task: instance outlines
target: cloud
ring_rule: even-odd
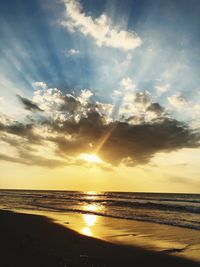
[[[123,78],[121,82],[121,84],[126,90],[135,89],[136,88],[136,84],[134,82],[131,78],[127,77],[128,78]]]
[[[24,164],[24,161],[17,158],[5,155],[0,153],[0,160],[12,162],[16,163],[20,163]]]
[[[43,89],[46,89],[47,88],[47,84],[45,82],[41,81],[42,82],[34,82],[31,84],[35,87],[39,87]]]
[[[145,123],[137,125],[131,125],[128,123],[118,121],[105,125],[101,117],[97,114],[89,114],[87,118],[81,120],[77,123],[67,123],[62,127],[60,128],[60,132],[64,130],[71,134],[72,137],[75,137],[73,141],[68,141],[55,139],[54,141],[58,144],[59,151],[65,154],[75,153],[75,155],[81,151],[90,151],[90,153],[98,152],[98,154],[103,160],[117,166],[122,162],[129,165],[143,164],[148,162],[157,152],[167,152],[183,148],[184,147],[195,147],[198,145],[199,135],[193,132],[183,124],[175,120],[166,119],[159,122],[151,123]],[[89,143],[93,144],[92,148],[89,148]]]
[[[23,164],[28,165],[33,165],[40,166],[44,167],[53,168],[61,166],[64,166],[68,163],[65,161],[53,159],[50,159],[39,156],[35,156],[29,153],[23,156],[25,157],[16,158],[14,157],[1,154],[0,155],[0,160],[6,161]]]
[[[93,94],[90,90],[81,90],[81,94],[80,95],[77,99],[81,102],[81,104],[85,105],[89,102],[88,101]]]
[[[161,95],[169,90],[170,86],[170,84],[165,84],[161,85],[156,85],[155,88],[158,95]]]
[[[0,139],[16,150],[18,156],[8,155],[1,156],[0,159],[30,165],[48,166],[51,167],[70,165],[88,165],[84,162],[79,160],[79,156],[84,153],[95,154],[99,155],[103,163],[97,166],[107,169],[122,164],[127,166],[131,166],[148,163],[155,154],[161,152],[168,152],[184,148],[192,148],[199,147],[199,132],[183,122],[178,121],[170,116],[162,106],[158,103],[154,102],[149,92],[140,92],[136,90],[129,79],[125,79],[123,83],[124,91],[115,95],[122,100],[119,106],[117,115],[113,117],[113,112],[115,112],[114,104],[97,102],[91,99],[93,93],[89,90],[82,90],[79,95],[65,94],[57,88],[52,88],[34,91],[32,100],[36,106],[41,107],[44,111],[36,116],[32,113],[25,121],[14,121],[0,113]]]
[[[152,100],[151,97],[150,93],[147,91],[143,91],[145,92],[137,92],[135,95],[135,104],[145,108],[149,106],[150,105]]]
[[[184,97],[180,92],[179,92],[175,94],[170,97],[168,97],[168,100],[171,105],[178,109],[180,109],[188,106],[188,102],[187,101]]]
[[[40,107],[28,99],[20,96],[21,95],[17,95],[17,96],[20,101],[24,106],[26,110],[35,111],[43,111],[43,110],[39,108]]]
[[[4,114],[0,112],[0,125],[3,124],[8,125],[10,122],[10,118],[7,118],[9,117]]]
[[[195,104],[194,106],[194,110],[198,113],[200,113],[200,104]]]
[[[75,49],[71,49],[67,51],[66,55],[69,56],[75,56],[80,54],[80,51]]]
[[[156,114],[158,115],[156,116],[161,116],[163,114],[164,110],[164,108],[159,105],[161,104],[157,103],[152,103],[147,107],[147,111],[152,112]]]
[[[9,124],[3,124],[5,123],[0,122],[0,132],[5,132],[12,135],[17,136],[24,138],[32,143],[38,142],[38,138],[37,137],[34,133],[33,131],[34,125],[31,123],[27,124],[18,122],[13,122],[8,125]]]
[[[80,95],[76,97],[71,94],[67,94],[63,95],[63,94],[59,89],[55,88],[48,88],[50,89],[42,90],[37,90],[34,92],[33,99],[34,103],[35,103],[40,106],[42,110],[44,110],[43,118],[44,117],[46,117],[49,121],[49,119],[53,120],[64,121],[69,117],[73,115],[76,120],[80,119],[80,114],[85,115],[88,107],[88,102],[90,98],[93,94],[90,90],[86,89],[81,90]]]
[[[64,103],[60,106],[60,110],[62,111],[66,111],[70,113],[71,114],[72,114],[77,111],[79,110],[81,104],[80,101],[73,96],[69,94],[68,94],[63,97],[63,99]]]
[[[115,118],[118,114],[118,119],[129,122],[129,124],[138,124],[150,122],[153,120],[167,116],[167,113],[165,109],[161,107],[158,103],[154,102],[151,94],[147,91],[142,92],[137,89],[135,84],[132,79],[128,78],[123,78],[120,84],[122,85],[123,89],[119,91],[120,90],[115,90],[113,96],[115,103],[116,103],[115,108]]]
[[[134,32],[120,29],[118,25],[117,26],[113,25],[111,21],[104,12],[100,17],[94,19],[83,12],[79,1],[73,0],[65,0],[66,20],[61,21],[61,25],[66,28],[72,32],[76,30],[82,33],[83,35],[92,37],[95,41],[98,46],[103,46],[117,48],[125,50],[125,51],[132,50],[140,46],[142,43],[141,39]]]

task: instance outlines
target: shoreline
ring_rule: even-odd
[[[134,246],[115,244],[92,237],[82,235],[74,231],[51,220],[47,217],[39,215],[33,215],[0,210],[1,248],[2,255],[0,259],[0,264],[2,267],[23,266],[56,266],[73,266],[92,266],[96,267],[105,266],[132,266],[143,267],[151,265],[155,267],[158,266],[182,267],[187,266],[199,266],[198,263],[190,260],[144,249],[140,247]]]
[[[54,222],[85,236],[88,236],[116,244],[132,246],[156,252],[160,252],[187,259],[200,263],[200,248],[199,231],[194,229],[187,228],[183,229],[182,227],[135,220],[130,220],[114,218],[105,216],[101,216],[89,213],[80,213],[44,211],[21,209],[7,209],[9,210],[18,213],[32,214],[45,216]]]

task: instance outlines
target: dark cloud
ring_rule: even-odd
[[[166,119],[159,122],[142,124],[138,125],[130,125],[126,123],[117,122],[115,127],[110,136],[106,141],[100,150],[99,153],[102,157],[116,165],[120,163],[123,159],[127,161],[128,166],[138,164],[147,163],[155,153],[160,152],[167,152],[179,149],[186,147],[195,147],[199,145],[199,134],[195,133],[191,130],[185,125],[175,120]]]
[[[2,160],[16,163],[20,163],[24,164],[25,162],[23,160],[13,157],[2,154],[0,154],[0,160]]]
[[[137,125],[132,125],[126,122],[121,122],[117,121],[109,124],[105,124],[103,118],[96,112],[90,112],[86,118],[82,118],[77,124],[75,121],[66,121],[59,129],[56,124],[56,131],[64,132],[72,137],[70,141],[64,138],[60,139],[56,137],[50,140],[57,144],[58,150],[61,153],[65,155],[76,155],[81,152],[98,153],[102,159],[114,165],[118,165],[122,161],[127,165],[143,164],[148,162],[155,153],[160,152],[167,152],[187,147],[188,148],[193,148],[199,146],[199,133],[189,128],[186,124],[173,119],[166,118],[149,123],[145,123]],[[88,147],[90,143],[93,147]]]
[[[77,157],[82,153],[97,153],[103,161],[117,167],[121,163],[131,166],[148,163],[155,154],[159,152],[168,152],[177,150],[183,148],[194,148],[199,147],[199,143],[200,137],[199,132],[191,128],[185,123],[181,122],[169,117],[164,108],[157,103],[152,103],[149,93],[145,92],[136,94],[135,103],[144,107],[142,114],[135,114],[127,119],[112,121],[108,122],[106,115],[101,111],[107,107],[103,104],[87,103],[83,105],[79,99],[69,95],[63,97],[61,103],[63,104],[58,106],[58,111],[54,110],[58,115],[62,112],[61,114],[70,113],[70,116],[63,117],[57,116],[45,117],[44,121],[39,119],[39,117],[34,120],[29,119],[29,123],[10,122],[3,117],[0,123],[0,130],[3,134],[1,140],[8,143],[17,149],[21,159],[15,159],[5,156],[0,158],[6,160],[30,165],[49,166],[56,166],[76,164],[83,164],[83,161],[78,163]],[[53,143],[55,147],[54,155],[59,156],[62,160],[47,159],[35,155],[33,149],[33,144],[47,146],[46,141]],[[47,136],[42,134],[36,134],[38,126],[48,132]],[[147,121],[143,115],[147,113],[154,113],[153,119]],[[12,136],[21,137],[23,141],[16,140],[12,141]],[[102,168],[107,168],[104,164]],[[58,96],[60,100],[60,94]]]
[[[151,102],[151,96],[148,92],[144,91],[146,92],[136,92],[135,94],[135,98],[134,102],[137,104],[145,105],[149,105]]]
[[[34,111],[38,111],[42,112],[43,110],[39,108],[39,106],[28,99],[20,96],[21,95],[17,95],[17,96],[20,101],[24,106],[26,110]]]
[[[147,107],[147,111],[153,112],[158,116],[159,116],[164,112],[164,108],[159,105],[161,104],[157,103],[152,103]]]
[[[21,137],[25,138],[30,141],[33,142],[38,142],[38,136],[33,133],[33,129],[34,127],[33,123],[29,124],[25,124],[17,122],[13,122],[12,124],[5,124],[1,122],[0,123],[0,132],[4,132],[15,135]]]
[[[68,111],[68,112],[73,114],[74,112],[78,111],[79,107],[80,109],[81,103],[73,96],[68,94],[68,95],[62,97],[62,99],[64,103],[60,106],[60,110],[63,111]]]

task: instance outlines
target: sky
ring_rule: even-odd
[[[200,2],[196,0],[57,0],[32,1],[18,0],[10,1],[0,0],[0,7],[0,188],[73,190],[163,192],[200,193],[200,72]]]

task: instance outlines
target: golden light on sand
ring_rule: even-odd
[[[92,233],[89,227],[86,227],[82,229],[81,232],[83,234],[88,236],[92,236]]]
[[[80,155],[80,158],[88,162],[93,163],[97,163],[95,164],[100,163],[103,161],[96,155],[94,154],[90,154],[84,153]]]

